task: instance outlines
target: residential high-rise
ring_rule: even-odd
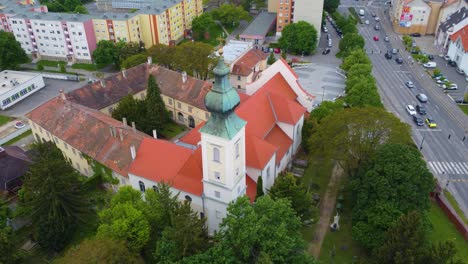
[[[314,0],[312,4],[310,0],[268,0],[268,8],[269,12],[277,12],[277,25],[276,29],[277,35],[281,35],[283,28],[289,24],[300,21],[305,21],[313,25],[317,30],[320,35],[320,33],[324,0]]]

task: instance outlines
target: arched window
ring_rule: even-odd
[[[213,161],[218,162],[220,162],[220,152],[218,148],[214,147],[213,150]]]
[[[191,202],[192,200],[192,198],[188,195],[186,195],[185,198],[186,201]]]
[[[179,112],[178,115],[178,121],[180,122],[184,122],[184,115],[183,114]]]
[[[155,185],[152,186],[152,187],[155,192],[159,191],[158,190],[158,187]]]
[[[139,181],[139,185],[140,189],[141,192],[145,192],[145,184],[141,181]]]
[[[193,117],[191,116],[188,117],[189,123],[189,127],[194,128],[195,126],[195,121]]]

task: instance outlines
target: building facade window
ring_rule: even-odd
[[[139,187],[141,192],[145,192],[145,184],[141,181],[139,181]]]
[[[216,180],[220,180],[220,172],[214,172],[214,175]]]
[[[235,155],[236,159],[239,158],[240,154],[240,147],[239,143],[236,143],[235,148]]]
[[[188,195],[186,195],[185,198],[186,201],[191,202],[192,200],[192,198]]]
[[[214,147],[213,150],[213,161],[218,162],[220,162],[220,152],[218,148],[216,147]]]
[[[221,195],[219,191],[214,191],[215,196],[216,198],[220,198]]]

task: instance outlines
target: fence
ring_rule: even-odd
[[[435,201],[440,208],[442,209],[449,219],[455,226],[456,228],[465,239],[466,240],[468,240],[468,228],[456,213],[449,203],[447,199],[440,193],[442,192],[433,192],[432,191],[431,196]]]

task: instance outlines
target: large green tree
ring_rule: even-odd
[[[177,47],[164,45],[165,44],[156,44],[147,50],[147,54],[152,57],[153,61],[153,63],[156,63],[165,67],[169,69],[174,69],[176,66],[175,55]]]
[[[2,252],[0,255],[0,263],[5,264],[13,264],[20,263],[21,259],[21,255],[18,250],[14,242],[14,237],[15,235],[11,227],[7,225],[10,218],[11,221],[12,216],[9,208],[6,202],[0,197],[0,252]]]
[[[137,129],[141,131],[145,131],[145,127],[146,119],[145,121],[147,111],[146,110],[146,103],[142,100],[135,99],[132,94],[122,97],[122,100],[118,103],[117,107],[113,110],[111,114],[114,119],[121,120],[126,117],[129,125],[134,121]]]
[[[143,264],[144,262],[138,253],[131,252],[128,248],[125,241],[109,238],[104,236],[102,237],[96,237],[82,241],[82,242],[66,251],[65,255],[53,262],[59,264],[74,264],[91,263],[114,264],[126,263],[131,264]]]
[[[357,33],[352,32],[354,33],[345,34],[339,43],[339,52],[337,55],[338,57],[345,58],[349,55],[350,55],[352,51],[357,50],[363,50],[365,43],[363,37],[356,32]]]
[[[307,190],[306,186],[301,183],[293,174],[285,172],[280,174],[278,178],[276,179],[274,185],[270,189],[268,193],[274,200],[283,199],[288,199],[291,203],[292,207],[296,213],[302,220],[306,220],[311,218],[313,214],[312,199],[312,194]]]
[[[216,27],[216,24],[212,16],[209,12],[206,12],[201,15],[193,19],[192,24],[192,30],[194,34],[194,35],[197,39],[201,39],[204,37],[204,33],[209,31],[211,28]]]
[[[102,40],[98,42],[97,46],[92,55],[93,59],[96,64],[104,66],[112,63],[118,68],[120,68],[121,61],[121,52],[128,44],[123,41],[115,42],[106,40]]]
[[[119,52],[119,61],[122,62],[129,58],[130,57],[135,55],[140,54],[145,51],[144,46],[141,44],[143,43],[133,42],[128,42],[130,43],[125,43],[125,45],[123,45]]]
[[[348,175],[354,175],[359,167],[367,162],[375,153],[380,146],[386,143],[399,142],[410,144],[412,142],[409,130],[409,126],[401,121],[393,115],[382,108],[368,107],[363,108],[349,108],[342,111],[337,111],[321,120],[320,124],[312,135],[309,140],[309,148],[313,156],[334,160],[338,162]]]
[[[308,55],[316,50],[318,34],[314,26],[307,22],[303,21],[298,22],[289,24],[283,28],[281,37],[278,43],[282,49],[292,53],[300,55],[301,54]]]
[[[147,95],[145,100],[146,106],[146,123],[145,125],[147,134],[151,134],[153,129],[157,129],[159,131],[163,129],[165,125],[169,120],[169,116],[164,104],[159,87],[153,75],[150,75],[148,79],[147,91]]]
[[[383,239],[383,235],[396,221],[402,215],[414,211],[424,214],[430,208],[429,193],[434,189],[434,180],[426,165],[419,151],[414,146],[399,144],[385,144],[378,149],[373,158],[367,165],[362,167],[362,171],[353,179],[351,184],[355,197],[355,201],[353,211],[353,237],[362,244],[365,248],[372,249],[382,244]]]
[[[126,68],[127,69],[141,64],[146,62],[147,60],[147,55],[143,53],[139,53],[141,54],[137,54],[130,56],[129,57],[122,61],[121,66],[122,68]]]
[[[345,98],[345,102],[349,105],[353,107],[362,107],[367,106],[382,107],[380,96],[378,93],[377,88],[375,82],[369,81],[373,79],[367,78],[361,78],[359,81],[348,89],[347,94]]]
[[[184,71],[188,74],[203,80],[207,79],[209,74],[215,65],[216,60],[212,56],[213,51],[213,47],[205,43],[199,42],[186,42],[176,48],[175,56],[175,60],[177,64],[177,68]]]
[[[0,70],[2,71],[8,69],[17,70],[20,64],[30,61],[25,52],[21,47],[20,43],[14,37],[13,33],[2,31],[0,31]]]
[[[210,12],[214,20],[219,20],[224,26],[229,27],[234,27],[239,24],[240,20],[250,20],[250,16],[248,12],[244,10],[243,6],[239,6],[232,4],[223,4],[218,8],[214,9]]]
[[[79,174],[75,171],[64,157],[59,149],[54,144],[50,143],[35,143],[32,148],[34,152],[34,163],[29,167],[29,171],[26,175],[22,189],[24,196],[23,204],[29,209],[31,219],[35,229],[37,240],[42,247],[48,249],[58,251],[64,248],[69,240],[79,222],[84,220],[84,217],[90,210],[88,201],[83,190],[83,185],[79,178]]]
[[[371,64],[371,62],[364,51],[365,50],[360,49],[356,49],[352,51],[351,50],[350,54],[345,57],[340,67],[344,70],[347,71],[354,65],[359,64]]]
[[[336,11],[336,10],[340,4],[340,0],[324,0],[324,8],[328,13],[332,13]]]

